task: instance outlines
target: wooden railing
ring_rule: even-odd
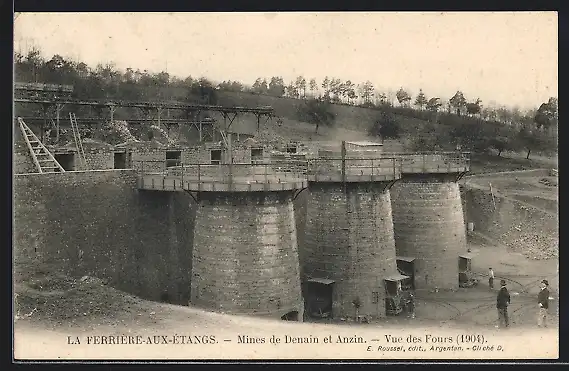
[[[337,181],[346,182],[392,180],[400,178],[400,164],[398,158],[327,158],[317,158],[308,160],[307,177],[312,181],[330,181],[335,182]]]
[[[379,158],[314,158],[306,160],[285,159],[281,160],[273,159],[265,163],[229,164],[209,164],[201,163],[170,166],[173,162],[162,160],[141,160],[133,162],[133,167],[142,176],[153,182],[153,190],[155,182],[160,182],[164,185],[171,184],[175,188],[179,183],[182,188],[191,183],[192,187],[216,189],[217,185],[224,185],[228,189],[235,189],[235,186],[242,186],[262,184],[285,184],[302,183],[307,181],[324,182],[362,182],[389,181],[399,179],[402,173],[444,173],[467,172],[470,167],[469,153],[449,152],[431,152],[429,153],[378,153]]]
[[[243,186],[259,184],[270,184],[301,183],[306,181],[306,163],[299,162],[264,164],[219,164],[215,165],[209,164],[186,164],[178,166],[166,166],[166,161],[147,160],[149,161],[137,161],[133,163],[133,167],[141,176],[156,182],[179,184],[183,187],[191,183],[193,187],[197,186],[204,189],[215,188],[215,185],[225,185],[227,189],[235,189],[235,186]]]

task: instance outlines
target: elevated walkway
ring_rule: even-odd
[[[400,161],[401,174],[433,174],[456,173],[465,173],[470,171],[470,153],[466,152],[434,152],[416,153],[394,152],[383,152],[380,156],[398,158]]]
[[[176,166],[166,166],[166,161],[142,161],[135,163],[135,168],[139,173],[138,188],[146,190],[206,192],[242,192],[281,191],[303,189],[307,187],[308,182],[394,182],[406,174],[464,174],[470,170],[469,153],[441,152],[439,153],[375,153],[376,158],[315,158],[307,160],[273,160],[269,163],[261,164],[187,164]]]
[[[283,191],[303,189],[307,187],[306,171],[302,164],[276,164],[222,164],[218,165],[204,164],[194,164],[179,166],[165,167],[165,162],[149,161],[141,161],[135,165],[139,173],[138,188],[146,190],[203,192],[249,192],[272,191]]]
[[[396,158],[371,158],[367,159],[353,158],[316,158],[309,160],[307,170],[307,179],[312,182],[366,182],[391,181],[399,179],[401,176],[400,159]]]
[[[407,174],[458,174],[462,176],[470,170],[470,158],[469,153],[461,152],[441,152],[419,153],[368,151],[358,151],[349,153],[343,158],[329,150],[330,157],[320,156],[308,160],[307,179],[312,182],[363,182],[394,181]]]

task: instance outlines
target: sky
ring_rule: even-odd
[[[178,77],[206,77],[215,81],[236,80],[251,85],[257,77],[282,76],[286,83],[300,75],[307,79],[314,78],[320,83],[327,76],[359,83],[370,80],[379,91],[394,92],[402,87],[414,96],[422,88],[428,98],[435,96],[448,99],[459,89],[470,102],[480,97],[483,105],[500,105],[534,108],[552,96],[558,96],[558,29],[556,12],[486,12],[432,13],[392,12],[383,13],[347,12],[311,13],[280,12],[276,13],[19,13],[14,24],[14,50],[27,50],[32,45],[39,46],[47,59],[56,54],[84,62],[93,68],[98,63],[113,62],[120,69],[132,68],[154,72],[166,71]]]

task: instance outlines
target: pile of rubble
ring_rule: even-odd
[[[126,121],[111,121],[105,123],[102,128],[101,133],[101,139],[107,143],[111,144],[115,144],[127,142],[138,142],[138,139],[130,132],[128,124]]]
[[[73,324],[82,320],[96,318],[101,322],[114,322],[114,317],[136,310],[135,306],[140,300],[108,286],[106,281],[93,276],[84,276],[79,279],[68,277],[52,276],[48,279],[43,278],[41,283],[32,284],[27,282],[16,285],[14,312],[16,320],[40,321],[47,321],[51,323],[66,324]]]
[[[558,183],[556,181],[545,178],[543,178],[539,180],[539,183],[543,184],[547,186],[553,187],[557,187],[558,185]]]
[[[290,140],[273,132],[267,130],[263,130],[256,134],[254,138],[255,141],[265,143],[276,143],[281,144],[288,143]]]
[[[156,125],[151,125],[150,128],[152,131],[153,135],[153,139],[154,139],[162,143],[163,142],[168,145],[174,145],[175,141],[169,137],[169,136],[165,130]]]
[[[509,239],[508,244],[513,250],[521,253],[530,259],[535,260],[557,259],[559,255],[558,248],[558,238],[539,234],[522,234],[520,235]],[[522,228],[514,227],[513,230],[520,232]],[[511,233],[506,233],[501,237],[507,237]]]

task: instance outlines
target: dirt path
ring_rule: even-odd
[[[558,157],[556,156],[551,157],[534,154],[530,154],[530,160],[534,162],[539,163],[557,168],[558,166]],[[503,152],[502,155],[507,158],[517,159],[521,159],[526,160],[527,154],[528,153],[524,154],[512,152]]]
[[[551,211],[530,203],[518,199],[510,196],[516,194],[528,196],[538,197],[542,197],[544,196],[543,192],[537,191],[530,191],[526,190],[522,191],[504,191],[494,188],[493,191],[495,197],[501,197],[528,207],[533,208],[542,212],[549,215],[557,216],[557,213]],[[482,185],[472,181],[470,181],[464,185],[468,187],[483,190],[489,190],[489,187],[486,185]]]

